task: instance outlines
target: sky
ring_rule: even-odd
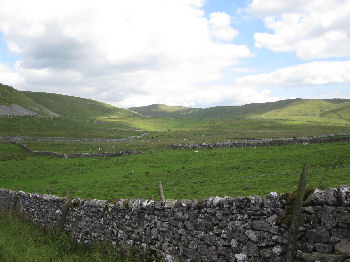
[[[202,107],[267,102],[293,98],[350,98],[350,0],[146,0],[49,0],[0,0],[0,83],[10,85],[19,90],[55,93],[93,99],[120,107],[142,106],[152,104],[160,104]]]

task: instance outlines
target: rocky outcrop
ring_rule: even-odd
[[[331,135],[327,136],[323,136],[303,137],[281,138],[257,139],[240,140],[220,142],[214,143],[188,144],[174,144],[169,147],[175,149],[194,149],[215,148],[227,148],[248,147],[271,146],[281,145],[298,144],[318,143],[334,142],[345,141],[350,141],[350,135],[339,135],[337,136]]]
[[[30,106],[27,108],[25,108],[17,104],[12,104],[8,106],[2,105],[0,105],[0,117],[3,116],[42,116],[55,117],[59,117],[60,115],[55,113],[48,109],[44,107],[38,108],[39,107]]]
[[[0,105],[0,116],[15,116],[26,115],[33,116],[38,114],[34,112],[19,105],[15,104],[11,104],[10,106]]]
[[[200,200],[168,200],[164,203],[151,200],[135,199],[121,199],[113,201],[97,200],[85,200],[78,198],[74,198],[69,201],[67,207],[65,198],[0,189],[0,207],[10,209],[17,209],[19,213],[31,219],[38,225],[44,228],[58,225],[64,220],[64,228],[76,241],[84,243],[101,241],[105,240],[115,246],[120,246],[146,249],[153,258],[159,258],[167,261],[285,261],[285,257],[287,242],[288,216],[288,195],[272,193],[265,197],[256,196],[235,198],[227,197],[223,198],[217,197]],[[331,188],[324,191],[318,190],[311,194],[305,203],[302,215],[302,221],[299,231],[297,261],[343,261],[349,257],[347,248],[347,244],[350,240],[350,228],[347,222],[350,215],[350,187],[342,186],[338,188]]]

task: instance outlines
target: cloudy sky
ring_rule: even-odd
[[[17,89],[65,94],[94,99],[122,107],[138,106],[159,103],[198,107],[206,107],[220,105],[238,105],[255,102],[274,101],[289,98],[350,98],[350,0],[146,0],[30,0],[0,0],[0,83],[11,85]]]

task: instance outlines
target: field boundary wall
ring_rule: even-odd
[[[71,158],[92,157],[106,157],[123,156],[140,154],[144,154],[144,152],[134,150],[126,151],[112,152],[92,153],[79,153],[69,154],[53,152],[37,151],[33,150],[26,145],[18,142],[12,141],[11,143],[15,144],[21,147],[25,150],[29,152],[34,154],[46,156],[50,156],[64,158]]]
[[[124,138],[85,138],[63,137],[41,137],[19,136],[0,136],[0,141],[24,141],[28,140],[28,141],[49,142],[54,142],[75,143],[86,143],[105,142],[114,143],[121,142],[130,141],[150,135],[149,134],[149,132],[145,132],[141,134],[136,136],[131,136]]]
[[[239,262],[250,261],[285,261],[288,235],[288,223],[293,195],[272,193],[264,197],[257,196],[230,198],[215,197],[202,200],[167,200],[163,202],[139,199],[122,199],[111,201],[75,198],[69,199],[52,195],[28,193],[0,188],[0,209],[15,210],[22,216],[28,218],[42,228],[62,227],[74,240],[83,243],[107,241],[114,246],[146,250],[152,257],[167,261],[235,261]],[[339,186],[341,187],[310,192],[303,205],[302,220],[298,229],[299,235],[297,246],[297,261],[347,261],[350,257],[350,186]]]
[[[188,144],[174,144],[169,146],[170,148],[175,149],[193,149],[214,148],[227,148],[248,147],[271,146],[275,146],[297,144],[302,144],[306,145],[310,143],[326,143],[333,142],[350,141],[350,135],[341,135],[335,136],[329,135],[327,136],[323,136],[301,137],[279,138],[255,139],[246,139],[229,141],[212,143]]]

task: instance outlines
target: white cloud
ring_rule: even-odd
[[[46,91],[93,98],[104,101],[111,101],[116,105],[134,105],[138,100],[148,105],[151,100],[163,99],[161,103],[170,103],[176,96],[178,104],[190,103],[197,104],[197,98],[191,94],[201,94],[202,86],[213,81],[220,80],[223,76],[223,71],[237,63],[240,58],[252,56],[247,46],[217,42],[212,39],[212,35],[222,40],[231,40],[237,32],[229,26],[230,18],[226,13],[217,13],[212,15],[209,22],[202,10],[204,0],[135,0],[123,1],[107,0],[103,1],[69,0],[52,1],[38,0],[28,1],[14,0],[8,1],[0,0],[0,28],[11,51],[21,58],[16,73],[24,79],[22,83],[16,83],[16,88],[37,91]]]
[[[216,38],[220,40],[230,41],[235,37],[237,36],[238,32],[238,31],[230,26],[231,22],[231,18],[227,13],[223,12],[212,12],[214,13],[210,13],[209,25],[211,30],[212,35]]]
[[[274,51],[292,51],[296,52],[297,56],[303,59],[327,58],[332,57],[342,57],[350,55],[350,0],[331,0],[323,1],[317,0],[303,1],[299,0],[295,1],[285,0],[269,0],[265,1],[259,0],[253,0],[249,7],[250,12],[258,16],[263,17],[265,26],[273,31],[273,33],[255,33],[254,36],[256,46],[267,48]]]
[[[18,74],[19,73],[14,72],[11,70],[5,65],[0,62],[0,83],[14,86],[22,84],[24,80],[23,77]]]
[[[134,95],[133,105],[140,106],[147,104],[158,104],[167,101],[167,105],[179,105],[191,107],[209,107],[215,105],[240,105],[250,103],[273,101],[277,101],[279,99],[272,95],[270,91],[265,89],[259,90],[253,88],[234,86],[233,85],[227,86],[219,85],[221,86],[204,86],[200,89],[196,88],[189,89],[187,93],[183,93],[179,94],[176,90],[167,95],[163,93],[154,94]],[[125,100],[120,104],[125,107],[130,107],[130,100]]]
[[[253,0],[249,6],[249,11],[259,16],[267,16],[278,15],[285,12],[296,12],[302,10],[306,2],[303,0],[295,0],[291,1],[283,0]]]
[[[350,92],[344,93],[346,92],[342,92],[331,90],[328,92],[319,93],[317,96],[318,99],[324,99],[337,98],[346,99],[350,99]],[[316,97],[313,95],[311,96],[306,96],[305,99],[313,99]]]
[[[324,61],[322,62],[315,62],[297,65],[295,66],[279,69],[273,72],[264,74],[259,74],[236,78],[236,84],[240,86],[255,87],[255,88],[278,87],[298,87],[307,85],[318,86],[316,85],[337,84],[341,83],[346,84],[350,84],[350,61]]]

